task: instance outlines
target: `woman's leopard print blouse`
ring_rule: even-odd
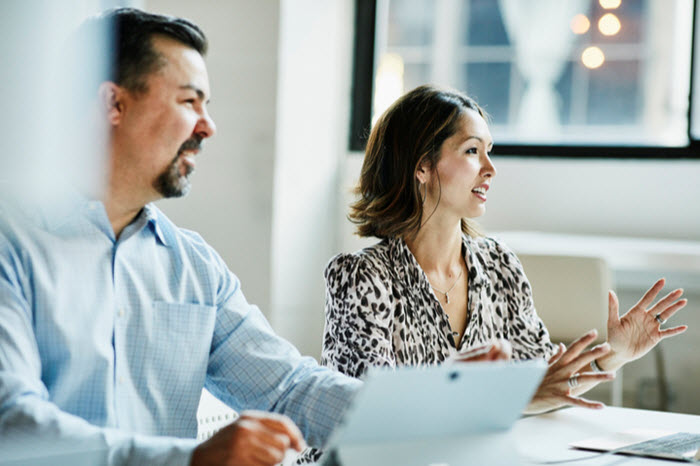
[[[352,254],[341,254],[333,258],[325,270],[326,287],[325,325],[321,363],[353,377],[363,376],[369,366],[431,365],[441,363],[456,351],[448,318],[432,289],[425,274],[402,239],[391,238]],[[556,350],[543,323],[537,315],[533,303],[530,285],[515,254],[494,238],[474,238],[463,236],[463,251],[468,269],[468,322],[459,350],[486,344],[497,338],[508,339],[512,345],[514,360],[549,358]]]
[[[391,238],[353,254],[341,254],[331,259],[325,271],[326,289],[325,325],[321,363],[353,377],[361,377],[370,366],[434,365],[443,361],[456,351],[448,318],[432,290],[425,274],[402,239]],[[495,239],[463,237],[463,252],[469,272],[468,289],[469,320],[459,350],[486,344],[497,337],[511,341],[514,359],[549,358],[556,350],[544,325],[535,312],[530,285],[515,254]],[[308,448],[296,463],[303,464],[319,460],[322,451]]]

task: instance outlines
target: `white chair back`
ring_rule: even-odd
[[[608,292],[611,288],[611,273],[604,259],[599,257],[552,255],[518,254],[532,287],[534,303],[538,314],[547,327],[554,342],[563,342],[567,345],[587,331],[594,328],[598,331],[598,343],[605,341],[606,336],[608,305]]]

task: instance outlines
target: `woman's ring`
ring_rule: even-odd
[[[661,313],[657,313],[659,314],[656,314],[655,319],[660,323],[658,324],[662,325],[666,323],[666,319],[662,319],[661,317]]]
[[[568,379],[568,386],[573,389],[574,388],[576,388],[579,384],[578,379],[578,375],[575,374]]]

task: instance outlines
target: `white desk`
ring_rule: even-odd
[[[619,455],[600,455],[595,452],[572,449],[567,446],[571,442],[603,436],[633,429],[645,429],[692,432],[700,433],[700,416],[608,407],[601,410],[590,410],[582,408],[569,408],[547,414],[520,419],[510,431],[506,432],[452,438],[428,439],[388,443],[368,444],[361,447],[346,449],[346,453],[341,459],[341,466],[530,466],[549,461],[557,461],[588,457],[593,458],[569,463],[573,466],[607,465],[624,466],[648,465],[653,466],[685,464],[674,461]]]
[[[570,459],[594,455],[594,452],[571,449],[567,446],[571,442],[637,428],[692,432],[700,433],[700,416],[621,408],[607,407],[599,411],[580,408],[570,408],[547,414],[525,418],[516,422],[514,430],[518,450],[525,464],[535,464],[539,462]],[[639,465],[684,464],[679,462],[619,455],[606,455],[597,458],[571,463],[573,465]]]

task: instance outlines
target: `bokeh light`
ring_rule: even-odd
[[[602,8],[607,9],[615,9],[619,7],[621,3],[621,0],[599,0],[599,3]]]
[[[598,23],[599,30],[603,35],[610,36],[617,34],[621,30],[621,25],[620,21],[617,16],[611,13],[607,13],[601,17]]]
[[[589,30],[590,26],[590,22],[586,15],[582,14],[576,14],[572,19],[570,23],[571,30],[576,34],[580,35],[585,33]]]
[[[603,64],[605,60],[605,56],[602,50],[598,47],[594,46],[590,46],[585,49],[582,53],[581,58],[583,65],[590,69],[595,69],[599,67]]]

